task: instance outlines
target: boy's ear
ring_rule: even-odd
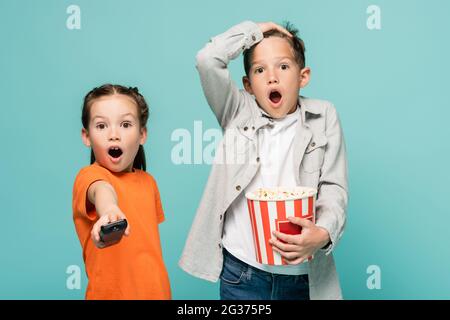
[[[147,128],[145,127],[140,130],[141,131],[140,144],[141,145],[145,144],[147,137]]]
[[[309,82],[311,73],[311,69],[308,67],[304,67],[300,72],[299,84],[300,88],[302,88],[306,87]]]
[[[251,89],[251,84],[249,78],[247,76],[243,76],[242,80],[243,84],[245,90],[252,95],[254,94],[252,88]]]
[[[81,132],[82,140],[85,146],[86,145],[87,147],[91,147],[91,145],[88,132],[85,128],[82,128]]]

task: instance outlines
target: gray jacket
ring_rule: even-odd
[[[221,35],[215,37],[197,54],[197,68],[199,72],[203,89],[209,104],[224,131],[224,137],[216,151],[216,155],[206,187],[179,263],[180,267],[192,275],[211,281],[216,282],[221,274],[223,259],[221,239],[226,211],[241,192],[245,189],[259,169],[258,134],[260,128],[271,125],[271,119],[264,117],[253,96],[237,88],[230,76],[227,66],[231,59],[235,58],[245,49],[262,40],[263,36],[257,24],[248,21],[235,26]],[[318,250],[309,264],[310,299],[341,299],[342,295],[332,253],[343,233],[345,225],[348,196],[346,152],[343,135],[337,113],[333,105],[326,101],[299,97],[300,101],[301,115],[294,140],[295,147],[293,172],[298,185],[314,187],[318,189],[316,208],[316,224],[329,232],[332,243],[324,250]]]

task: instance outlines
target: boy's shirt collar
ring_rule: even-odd
[[[261,118],[265,120],[266,121],[264,125],[268,125],[270,129],[270,134],[273,135],[277,134],[284,129],[290,126],[299,120],[300,116],[301,117],[300,105],[298,102],[297,107],[297,109],[292,113],[291,114],[287,114],[284,118],[280,119],[276,119],[272,117],[265,111],[261,108],[260,109],[261,114]],[[268,118],[268,123],[267,121]]]
[[[287,114],[284,118],[280,119],[274,119],[273,124],[273,126],[270,132],[273,135],[275,135],[286,129],[292,125],[296,124],[299,120],[301,116],[300,107],[301,106],[297,105],[297,109],[292,113],[291,114]]]

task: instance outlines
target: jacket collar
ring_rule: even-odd
[[[299,96],[299,100],[301,108],[303,111],[314,114],[316,115],[321,113],[321,112],[312,106],[307,99],[306,100],[303,96]]]

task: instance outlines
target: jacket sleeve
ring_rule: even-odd
[[[324,159],[319,180],[317,203],[316,204],[316,225],[324,228],[330,233],[331,244],[324,249],[326,254],[330,254],[337,244],[343,234],[346,222],[346,214],[348,199],[347,163],[345,145],[343,134],[338,116],[334,106],[327,109],[326,135],[328,140],[325,152]]]
[[[242,51],[251,47],[263,39],[263,35],[258,25],[249,21],[245,21],[233,27],[224,33],[212,38],[203,49],[199,51],[196,57],[196,66],[200,76],[203,90],[208,102],[218,121],[222,128],[225,128],[230,121],[238,113],[239,109],[243,104],[244,97],[244,93],[240,91],[232,80],[227,66],[231,60],[236,58]]]

